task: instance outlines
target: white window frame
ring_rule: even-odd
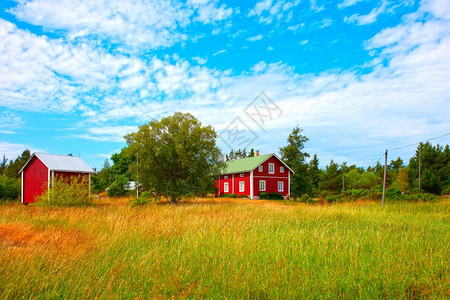
[[[260,180],[259,183],[259,189],[260,193],[262,191],[266,191],[266,181],[264,180]]]
[[[244,174],[240,174],[240,177],[244,177]]]
[[[229,183],[228,182],[224,182],[224,193],[228,193],[229,191]]]
[[[245,192],[245,181],[239,181],[239,192]]]
[[[284,192],[284,182],[282,181],[278,181],[277,188],[278,192]],[[281,190],[280,187],[280,183],[281,185]]]
[[[275,172],[274,173],[275,168],[274,167],[274,163],[269,163],[268,166],[268,170],[269,174],[274,174]]]
[[[263,167],[261,164],[258,169],[259,172],[263,172]]]
[[[280,166],[280,173],[284,173],[284,167],[282,166]]]

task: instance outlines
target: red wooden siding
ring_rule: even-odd
[[[79,178],[80,182],[83,178],[87,178],[87,184],[86,188],[89,189],[88,181],[89,175],[88,173],[69,172],[51,171],[49,179],[49,171],[47,167],[37,156],[33,156],[32,158],[25,167],[22,171],[22,189],[23,203],[32,203],[38,201],[37,197],[43,194],[48,188],[48,181],[57,180],[61,178],[69,178],[69,182],[75,178]]]
[[[266,181],[266,188],[265,192],[269,193],[274,192],[280,193],[284,196],[289,195],[289,169],[282,164],[274,155],[261,164],[264,169],[260,172],[258,166],[253,172],[254,192],[254,196],[259,196],[260,192],[260,187],[259,183],[261,179]],[[269,163],[274,163],[274,174],[269,174]],[[278,184],[279,180],[283,182],[283,191],[281,192],[278,191]],[[284,167],[284,171],[282,174],[280,171],[280,167]]]
[[[23,171],[23,183],[22,181],[23,189],[23,203],[32,203],[36,201],[36,197],[41,195],[47,188],[48,180],[48,170],[46,166],[35,156],[28,164]]]
[[[247,195],[248,197],[250,194],[250,172],[245,172],[243,173],[240,173],[223,175],[219,176],[220,180],[216,180],[217,196],[219,196],[220,191],[220,195],[227,194]],[[239,182],[242,182],[240,181],[244,181],[244,191],[242,192],[239,191]],[[224,183],[228,183],[229,185],[229,191],[227,192],[224,191]],[[226,180],[225,177],[229,177]],[[240,177],[241,174],[244,176]],[[219,187],[219,183],[220,181],[220,185]]]
[[[266,184],[265,192],[269,193],[274,192],[281,193],[284,197],[289,196],[289,181],[291,172],[276,156],[272,156],[261,164],[264,170],[260,171],[258,166],[253,171],[253,182],[251,182],[250,177],[251,172],[228,174],[219,176],[219,180],[216,180],[216,196],[233,193],[234,194],[251,196],[250,190],[251,188],[251,184],[253,184],[253,197],[258,197],[261,192],[260,189],[260,180],[264,180]],[[243,181],[245,185],[245,190],[242,192],[239,191],[239,181]],[[269,174],[269,164],[273,164],[274,168],[273,173]],[[283,190],[279,192],[278,188],[279,182],[283,182]],[[229,188],[228,192],[224,192],[224,184],[228,182]],[[281,172],[281,167],[283,168],[283,172]],[[239,176],[243,173],[243,177]]]

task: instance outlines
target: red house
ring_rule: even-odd
[[[55,178],[78,176],[88,176],[90,185],[91,174],[95,172],[79,157],[73,156],[54,155],[41,153],[34,153],[19,172],[21,175],[21,202],[24,204],[32,203],[36,201],[36,197],[40,196],[43,192],[51,187],[54,183]]]
[[[257,151],[255,156],[237,160],[227,161],[225,170],[219,177],[216,182],[216,188],[217,192],[216,196],[220,196],[224,194],[231,194],[244,195],[248,196],[252,199],[259,199],[260,192],[268,192],[266,193],[276,192],[282,194],[285,198],[289,198],[290,194],[290,175],[294,172],[273,153],[259,156]]]

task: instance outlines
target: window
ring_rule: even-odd
[[[239,184],[239,192],[245,192],[245,183],[244,181],[240,181]]]
[[[229,192],[229,184],[230,183],[226,182],[224,184],[224,192],[227,193]]]
[[[240,177],[244,177],[244,174],[240,174]]]
[[[263,167],[261,164],[258,169],[259,172],[262,172],[263,171]]]
[[[284,167],[282,166],[280,166],[280,173],[284,173]]]
[[[268,171],[269,169],[269,174],[274,174],[274,163],[269,163],[269,164],[268,167],[269,165]]]
[[[259,190],[261,191],[265,191],[266,189],[266,181],[264,180],[260,180],[259,183]]]
[[[278,192],[283,192],[284,188],[284,186],[283,181],[278,181]]]
[[[224,176],[224,179],[228,179],[228,176]]]

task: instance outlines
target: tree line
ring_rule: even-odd
[[[8,160],[4,155],[0,166],[0,200],[10,200],[17,199],[20,195],[20,187],[21,189],[20,176],[19,171],[25,164],[31,156],[31,152],[27,149],[22,152],[16,159]]]
[[[300,197],[306,194],[316,197],[320,195],[333,194],[367,194],[371,192],[375,194],[382,192],[384,172],[384,166],[378,162],[374,165],[366,168],[349,165],[345,162],[341,164],[335,163],[332,159],[325,169],[319,169],[319,160],[316,154],[310,159],[310,154],[305,152],[304,145],[309,139],[302,134],[302,129],[297,125],[288,137],[286,146],[280,148],[281,159],[292,168],[295,173],[291,177],[291,196]],[[390,161],[387,165],[386,185],[389,193],[397,194],[424,192],[436,195],[450,194],[450,154],[449,145],[434,145],[427,142],[418,144],[415,154],[406,165],[400,157]],[[420,161],[420,190],[419,187],[419,157]]]
[[[106,159],[101,170],[92,176],[92,191],[97,192],[107,191],[110,196],[119,196],[129,193],[127,186],[130,181],[138,182],[143,189],[157,196],[167,196],[174,204],[181,196],[192,195],[202,196],[215,192],[215,180],[225,166],[225,161],[254,156],[255,150],[238,149],[223,155],[216,144],[217,132],[210,126],[205,126],[191,114],[178,112],[173,115],[141,125],[137,132],[125,135],[127,146],[111,156],[112,164]],[[288,136],[285,146],[279,148],[280,158],[295,172],[291,177],[291,197],[295,198],[337,195],[353,195],[357,197],[371,193],[378,196],[382,189],[384,170],[384,166],[378,162],[372,167],[363,168],[345,163],[339,164],[332,160],[323,170],[319,166],[319,157],[315,154],[311,155],[305,151],[305,144],[309,140],[297,125]],[[449,194],[450,188],[449,146],[433,145],[429,142],[419,144],[414,157],[406,164],[399,157],[388,164],[386,181],[389,193],[397,194],[419,192],[419,156],[420,158],[420,191],[437,195]],[[25,150],[19,157],[10,161],[4,157],[0,167],[0,199],[14,199],[20,196],[20,180],[18,172],[30,157],[30,150]]]

